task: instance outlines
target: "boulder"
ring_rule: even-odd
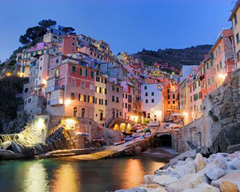
[[[226,162],[227,166],[228,170],[229,169],[235,170],[240,169],[240,157],[236,157],[238,158],[235,158],[230,161]]]
[[[154,176],[153,181],[154,183],[164,186],[168,185],[168,184],[177,180],[178,180],[178,178],[174,176],[168,175],[163,175],[159,176]]]
[[[186,189],[193,189],[197,187],[200,184],[206,181],[205,180],[204,174],[198,173],[194,174],[192,174],[186,175],[176,181],[170,183],[166,188],[167,191],[170,192],[181,192]]]
[[[137,155],[141,154],[142,150],[140,146],[137,146],[135,149],[135,154]]]
[[[208,168],[205,170],[204,171],[205,174],[208,178],[212,180],[216,180],[223,176],[225,173],[225,171],[221,168],[216,165],[217,164],[210,163],[209,165],[208,163]]]
[[[199,152],[196,156],[195,160],[194,161],[196,169],[197,172],[201,170],[205,167],[206,163],[204,162],[203,157]]]
[[[240,171],[238,170],[231,170],[231,171],[224,175],[224,176],[217,180],[213,181],[212,182],[211,184],[216,187],[220,187],[220,184],[224,181],[228,181],[233,183],[238,186],[239,191],[240,189]]]
[[[153,175],[145,175],[144,178],[144,183],[147,184],[153,184],[154,183],[153,180],[155,176]]]
[[[223,181],[222,183],[221,181],[220,188],[221,192],[238,192],[238,188],[234,183],[227,181]]]
[[[196,188],[192,189],[186,189],[181,192],[219,192],[221,191],[217,188],[205,183],[201,183],[203,184],[199,184]]]

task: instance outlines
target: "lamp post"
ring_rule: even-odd
[[[65,104],[67,107],[67,112],[66,116],[68,116],[68,112],[69,106],[71,102],[69,99],[67,99],[65,100]]]

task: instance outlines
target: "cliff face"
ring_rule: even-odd
[[[240,70],[238,70],[228,75],[221,87],[216,90],[205,98],[203,105],[204,110],[203,117],[189,124],[182,129],[182,138],[178,140],[178,151],[185,151],[190,148],[199,147],[205,147],[205,151],[213,153],[218,152],[232,152],[236,150],[240,150]]]
[[[26,114],[24,114],[23,109],[23,101],[21,97],[22,90],[23,88],[23,84],[27,83],[28,82],[28,78],[11,77],[6,77],[1,79],[0,80],[0,85],[1,89],[0,94],[0,133],[4,132],[3,131],[4,129],[5,133],[10,133],[19,132],[23,128],[26,123],[28,118]]]

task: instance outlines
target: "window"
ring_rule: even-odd
[[[127,103],[125,103],[125,108],[127,108]]]
[[[74,100],[75,98],[75,93],[71,93],[71,100]]]
[[[85,71],[84,76],[86,76],[86,78],[88,74],[88,70],[87,69],[83,70]]]
[[[192,103],[192,97],[191,95],[190,100]]]
[[[76,67],[74,66],[72,66],[72,73],[76,73]]]
[[[237,19],[237,14],[235,14],[234,17],[234,22],[236,26],[238,22]]]
[[[112,86],[112,90],[115,90],[115,86],[113,84]]]
[[[90,75],[93,79],[94,77],[94,72],[92,71],[91,70]]]
[[[85,82],[81,82],[81,88],[85,88]]]
[[[150,100],[153,102],[151,103],[154,103],[154,99]]]
[[[202,88],[205,88],[205,81],[202,81]]]
[[[84,102],[86,102],[87,98],[85,94],[84,97]]]
[[[211,81],[210,83],[210,78],[208,78],[208,85],[210,85]]]
[[[81,94],[78,94],[78,101],[82,100],[81,99]]]
[[[175,101],[173,101],[173,104],[175,104]]]
[[[216,49],[215,52],[216,58],[218,53]],[[212,65],[211,64],[211,66],[212,66]]]
[[[145,103],[148,103],[148,99],[147,100],[146,98]]]
[[[151,92],[151,95],[154,96],[154,92]]]
[[[213,75],[212,77],[212,83],[216,82],[215,81],[215,79]]]
[[[148,119],[150,119],[150,113],[148,113],[147,117],[148,115]]]
[[[236,41],[238,45],[239,42],[239,34],[237,32],[236,37]]]
[[[148,93],[146,91],[145,96],[148,96]]]
[[[107,100],[105,100],[105,104],[107,107]]]
[[[219,71],[219,65],[217,63],[217,71]]]
[[[173,99],[175,99],[175,94],[173,94]]]
[[[81,117],[84,118],[85,116],[85,109],[83,107],[82,110]]]
[[[116,97],[116,102],[119,103],[119,97]]]
[[[218,49],[218,53],[222,52],[221,51],[221,48],[219,44]]]
[[[125,98],[127,99],[127,94],[125,94]]]
[[[115,96],[112,96],[112,102],[115,102]]]
[[[168,99],[170,99],[170,95],[168,95]]]
[[[74,107],[73,112],[73,116],[76,117],[77,117],[77,107]]]
[[[147,86],[144,86],[145,91],[147,88]]]
[[[207,64],[207,69],[209,69],[209,63],[207,61],[206,66]]]
[[[82,69],[81,67],[80,69],[80,75],[82,75],[83,74]]]
[[[168,105],[170,105],[170,101],[168,101]]]
[[[220,69],[222,69],[222,61],[220,61]]]
[[[119,92],[119,88],[117,87],[116,91]]]
[[[99,82],[100,82],[100,78],[98,77],[96,77],[96,81]]]

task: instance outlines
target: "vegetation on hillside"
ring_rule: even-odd
[[[204,60],[204,55],[208,53],[213,45],[199,45],[197,46],[193,46],[188,48],[182,49],[166,49],[162,50],[160,49],[157,51],[147,50],[143,49],[143,50],[137,53],[133,54],[133,57],[136,58],[143,60],[146,65],[151,65],[155,63],[155,62],[164,63],[169,63],[170,65],[180,69],[182,65],[199,65],[200,61]]]

